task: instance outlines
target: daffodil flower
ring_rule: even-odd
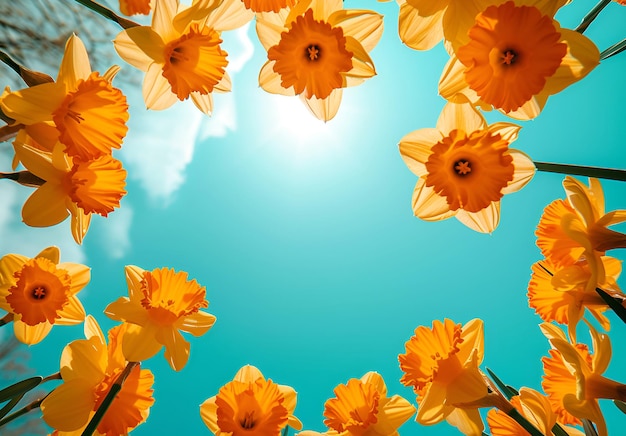
[[[152,271],[146,271],[136,266],[125,266],[129,297],[122,297],[107,306],[105,312],[110,318],[129,324],[122,346],[127,360],[137,362],[145,360],[153,356],[165,346],[165,358],[173,369],[177,371],[185,366],[189,358],[190,344],[181,335],[180,330],[196,336],[203,335],[212,327],[216,320],[215,316],[200,310],[207,307],[206,290],[194,280],[189,280],[186,272],[179,272],[166,268],[159,268]]]
[[[87,52],[82,42],[76,35],[72,35],[67,42],[56,82],[44,83],[14,92],[6,92],[0,99],[0,108],[7,116],[24,125],[28,135],[50,152],[58,140],[63,144],[68,155],[85,160],[96,158],[103,155],[111,154],[111,149],[119,149],[128,129],[126,123],[129,117],[126,99],[122,93],[111,85],[111,81],[119,70],[117,66],[111,67],[103,76],[91,71]]]
[[[439,85],[439,93],[449,101],[458,101],[461,95],[485,109],[496,108],[511,117],[519,119],[530,119],[536,117],[545,105],[549,96],[555,94],[584,77],[599,64],[600,53],[593,42],[578,32],[561,28],[553,16],[564,2],[560,0],[550,0],[543,2],[521,0],[509,1],[502,3],[483,0],[478,2],[481,6],[473,24],[468,31],[468,42],[456,48],[441,77]]]
[[[81,323],[85,318],[85,311],[76,294],[86,286],[90,279],[90,267],[74,263],[60,263],[60,250],[53,246],[43,250],[33,258],[17,254],[7,254],[0,259],[0,308],[13,315],[13,324],[16,337],[19,341],[30,345],[38,343],[45,338],[54,325],[73,325]]]
[[[264,377],[262,373],[254,366],[246,365],[237,372],[233,380],[221,387],[217,395],[205,400],[200,407],[200,414],[203,421],[216,436],[241,435],[245,434],[252,435],[275,436],[280,435],[281,430],[287,426],[297,430],[302,429],[302,423],[294,415],[297,398],[296,391],[291,387],[284,385],[279,385]]]
[[[121,198],[126,194],[125,187],[126,172],[123,168],[121,162],[106,154],[90,160],[83,160],[77,157],[73,158],[65,154],[61,145],[55,146],[51,154],[31,146],[15,142],[14,146],[17,157],[29,171],[45,182],[26,200],[22,210],[22,218],[27,225],[35,227],[44,227],[56,225],[71,215],[71,231],[76,242],[81,244],[90,224],[91,214],[95,213],[106,217],[114,208],[119,207]]]
[[[119,6],[121,13],[128,16],[137,15],[149,15],[151,11],[154,0],[119,0]]]
[[[266,92],[292,96],[298,94],[317,118],[328,121],[336,115],[341,101],[343,88],[359,84],[376,74],[369,52],[373,49],[380,39],[383,28],[382,16],[372,11],[344,10],[342,0],[301,0],[292,8],[278,14],[257,14],[257,33],[260,41],[268,53],[268,60],[262,68],[259,77],[259,84]]]
[[[550,353],[550,357],[542,358],[545,373],[542,383],[542,387],[549,397],[554,409],[561,416],[561,421],[565,423],[580,424],[580,419],[588,419],[596,424],[599,436],[608,436],[606,424],[598,403],[598,399],[603,398],[626,401],[626,385],[607,378],[602,375],[608,367],[612,353],[610,340],[608,335],[599,333],[591,324],[587,322],[592,340],[593,354],[589,352],[588,347],[583,344],[570,344],[561,330],[553,325],[546,323],[541,324],[541,330],[554,348]]]
[[[61,355],[60,370],[63,384],[53,390],[40,404],[44,421],[59,432],[80,435],[116,380],[127,364],[121,351],[121,343],[126,331],[126,325],[116,326],[108,332],[109,345],[93,316],[87,316],[84,328],[86,339],[73,341],[65,347]],[[151,371],[135,366],[130,372],[97,428],[98,435],[125,435],[147,419],[150,408],[154,402],[152,386],[155,381]]]
[[[484,345],[483,322],[479,319],[473,319],[463,326],[445,318],[444,322],[434,320],[431,328],[421,326],[417,327],[414,334],[405,345],[406,353],[399,355],[400,368],[404,373],[400,381],[406,386],[412,387],[417,395],[418,409],[416,419],[421,425],[433,425],[445,420],[458,428],[465,434],[480,435],[484,427],[478,408],[458,408],[454,404],[478,403],[488,395],[488,387],[479,367],[483,359]]]
[[[561,267],[555,266],[548,258],[532,265],[532,273],[528,288],[529,304],[545,322],[554,321],[558,323],[567,325],[569,337],[575,342],[576,336],[576,326],[583,316],[586,308],[606,331],[610,328],[609,319],[602,313],[608,309],[608,305],[595,290],[595,286],[600,287],[613,297],[626,301],[626,296],[621,291],[616,282],[621,272],[621,262],[617,259],[607,256],[601,256],[601,260],[605,274],[605,282],[595,284],[594,289],[589,289],[587,285],[593,273],[588,263],[585,259]]]
[[[178,100],[182,101],[190,97],[197,108],[210,115],[213,109],[213,101],[211,93],[215,91],[224,92],[230,91],[231,85],[230,79],[225,70],[228,63],[227,54],[220,46],[222,42],[219,32],[242,26],[255,16],[250,12],[246,13],[241,0],[195,0],[190,7],[181,6],[177,0],[161,0],[156,3],[151,26],[140,26],[129,28],[121,32],[113,41],[115,50],[125,61],[146,73],[143,84],[143,98],[148,109],[159,110],[168,108]]]
[[[438,120],[436,128],[426,128],[415,131],[402,138],[399,145],[401,156],[411,171],[419,177],[413,196],[413,210],[416,216],[427,221],[437,221],[454,216],[465,225],[479,232],[492,232],[497,227],[500,217],[500,200],[503,195],[517,191],[532,179],[536,168],[530,158],[518,150],[508,148],[517,137],[520,127],[510,123],[500,122],[489,125],[481,114],[469,104],[447,103]]]
[[[241,0],[246,8],[256,13],[271,12],[276,13],[285,8],[292,7],[296,4],[297,0]]]
[[[626,221],[626,210],[618,210],[605,213],[605,205],[602,187],[598,179],[589,178],[589,188],[575,178],[568,176],[562,181],[567,196],[567,200],[555,200],[545,208],[536,230],[537,244],[543,255],[558,267],[570,265],[583,258],[587,261],[592,273],[589,277],[586,285],[588,291],[593,292],[597,284],[606,282],[606,273],[601,257],[608,250],[618,248],[626,248],[626,234],[610,230],[609,226]]]

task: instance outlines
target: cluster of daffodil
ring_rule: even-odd
[[[277,436],[291,428],[303,435],[392,436],[413,416],[423,426],[446,421],[467,435],[482,435],[485,428],[480,408],[489,408],[485,418],[492,435],[572,435],[586,433],[608,435],[598,398],[626,401],[626,385],[601,376],[612,358],[609,338],[586,320],[594,350],[576,340],[576,327],[587,308],[606,331],[611,326],[604,313],[610,306],[626,323],[626,297],[616,284],[622,265],[606,251],[626,247],[626,236],[607,227],[626,220],[626,209],[605,213],[602,186],[592,177],[589,187],[568,175],[563,182],[567,198],[548,204],[536,230],[537,244],[545,258],[533,265],[528,291],[529,304],[545,322],[540,327],[551,347],[544,359],[543,394],[529,388],[513,389],[480,369],[484,356],[483,321],[475,318],[462,326],[448,319],[417,327],[398,357],[403,385],[413,388],[417,405],[397,395],[388,396],[385,381],[374,371],[337,386],[324,407],[326,433],[305,430],[296,416],[296,390],[265,378],[257,368],[247,365],[200,407],[200,416],[213,434]],[[538,116],[550,96],[583,78],[604,59],[626,48],[624,41],[602,54],[582,32],[608,1],[603,0],[577,30],[562,29],[553,16],[568,0],[399,0],[399,38],[414,50],[428,50],[442,42],[450,57],[439,82],[439,94],[447,100],[435,128],[418,129],[400,140],[400,155],[418,179],[413,196],[413,213],[422,220],[437,221],[453,216],[476,232],[492,233],[499,224],[501,197],[521,189],[539,171],[549,167],[508,146],[519,136],[521,126],[506,121],[488,124],[482,112],[495,109],[513,119],[528,120]],[[136,266],[125,267],[129,295],[112,302],[103,312],[119,324],[104,335],[93,316],[87,315],[77,295],[90,281],[89,267],[60,261],[59,249],[50,246],[33,258],[10,253],[0,259],[0,309],[7,312],[0,324],[13,323],[16,338],[30,345],[41,342],[54,325],[84,324],[85,337],[64,347],[58,375],[28,379],[0,391],[0,402],[10,401],[0,412],[0,427],[21,412],[6,416],[27,391],[52,378],[63,382],[34,404],[57,435],[93,434],[124,435],[146,420],[153,401],[153,373],[140,365],[161,351],[173,370],[181,370],[189,359],[190,345],[180,332],[201,336],[211,328],[217,318],[207,312],[206,290],[185,273],[162,267],[148,272]],[[147,109],[162,110],[188,98],[208,116],[213,112],[212,92],[230,92],[227,54],[221,47],[221,34],[254,20],[259,41],[268,53],[258,82],[266,92],[300,97],[315,117],[328,122],[337,114],[344,88],[357,85],[377,74],[369,54],[383,34],[383,17],[375,11],[344,9],[342,0],[194,0],[187,6],[176,0],[119,0],[121,14],[152,14],[151,26],[142,26],[91,0],[76,1],[124,27],[112,44],[122,59],[144,72],[143,95]],[[23,206],[23,221],[30,226],[54,226],[71,215],[72,235],[81,244],[93,213],[105,216],[121,205],[127,173],[111,153],[120,147],[127,132],[128,106],[122,92],[111,84],[120,67],[112,67],[102,75],[92,72],[83,42],[75,35],[68,39],[57,79],[19,65],[2,52],[2,60],[19,74],[29,87],[14,92],[7,88],[0,97],[1,139],[14,138],[14,172],[21,163],[25,170],[1,175],[36,189]],[[567,334],[551,322],[567,325]],[[599,169],[595,174],[604,178],[609,172]]]

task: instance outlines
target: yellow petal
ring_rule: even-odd
[[[374,76],[376,73],[373,62],[363,47],[359,44],[357,40],[351,37],[346,37],[346,49],[353,53],[352,62],[352,68],[344,74],[345,82],[345,86],[355,86],[361,83],[366,79]]]
[[[267,61],[261,69],[259,76],[259,85],[266,91],[270,93],[291,96],[295,96],[294,87],[284,88],[281,83],[281,76],[272,69],[276,61]]]
[[[145,270],[137,266],[133,265],[127,265],[125,268],[125,273],[127,285],[128,287],[130,300],[135,303],[140,305],[141,301],[144,297],[141,288],[141,283],[144,276]]]
[[[0,259],[0,282],[3,285],[13,286],[15,284],[16,280],[14,276],[15,272],[20,270],[23,266],[29,259],[28,257],[22,255],[16,254],[7,254]]]
[[[90,279],[90,273],[91,269],[85,265],[73,263],[58,263],[58,268],[67,270],[71,277],[71,282],[70,293],[73,295],[77,293],[89,283]]]
[[[161,110],[166,109],[174,104],[177,100],[176,94],[172,92],[171,86],[167,80],[162,74],[162,69],[159,64],[153,63],[149,67],[144,79],[142,90],[145,104],[148,109],[157,110]]]
[[[77,244],[82,244],[84,236],[85,236],[88,230],[91,218],[91,214],[85,213],[82,208],[78,207],[75,203],[69,203],[69,209],[71,216],[71,228],[72,234],[74,239]]]
[[[533,177],[536,171],[535,165],[530,157],[524,153],[518,150],[510,149],[509,154],[513,159],[514,170],[513,179],[506,187],[502,189],[502,194],[507,194],[518,191],[528,183]]]
[[[456,216],[459,221],[470,228],[478,232],[485,233],[491,233],[497,228],[500,218],[500,203],[499,201],[493,202],[487,207],[478,212],[470,212],[460,209],[459,210]]]
[[[75,297],[70,297],[67,304],[59,311],[57,313],[59,318],[55,320],[55,323],[59,325],[75,325],[83,322],[85,318],[86,314],[85,310],[83,306],[79,300]]]
[[[332,13],[343,8],[343,0],[312,0],[310,7],[313,11],[314,17],[317,21],[318,20],[328,21],[328,19]]]
[[[256,19],[256,30],[258,38],[266,51],[280,42],[282,32],[286,31],[285,24],[289,10],[286,8],[281,10],[277,13],[258,13]]]
[[[216,398],[217,397],[213,396],[202,403],[200,407],[200,414],[202,419],[205,424],[214,434],[220,434],[220,429],[217,423],[217,411]]]
[[[217,7],[225,4],[226,3],[232,3],[232,0],[223,1],[217,0],[196,0],[192,2],[191,6],[179,11],[174,18],[173,25],[177,32],[180,34],[184,33],[187,26],[193,21],[201,21],[206,19],[208,15],[213,13]]]
[[[438,382],[432,382],[423,397],[419,405],[416,418],[416,421],[423,425],[432,425],[440,422],[448,416],[454,409],[452,406],[446,405],[446,387]]]
[[[173,328],[162,328],[157,336],[157,340],[161,342],[165,347],[164,357],[175,371],[179,371],[184,368],[189,358],[190,350],[190,344],[182,336],[179,331]]]
[[[85,340],[76,340],[72,342],[63,349],[60,366],[62,376],[65,381],[81,378],[88,381],[94,387],[104,379],[107,363],[106,344],[98,337],[92,337]]]
[[[52,160],[52,156],[48,153],[43,152],[27,145],[16,145],[14,147],[16,155],[25,167],[32,173],[44,180],[60,183],[63,176],[62,172],[61,172],[53,166]]]
[[[300,94],[300,98],[302,99],[313,114],[319,119],[323,121],[329,121],[335,116],[339,108],[342,96],[342,88],[338,88],[332,90],[330,95],[324,99],[319,99],[314,96],[310,99],[306,98],[304,94]]]
[[[170,41],[177,38],[180,34],[175,29],[173,23],[178,7],[178,0],[159,0],[155,6],[152,22],[152,29],[161,36],[162,40],[166,44]]]
[[[194,104],[199,110],[205,114],[210,116],[212,114],[213,106],[213,101],[211,93],[207,94],[202,94],[196,91],[192,91],[190,94],[191,99]]]
[[[66,196],[61,186],[56,184],[49,183],[45,183],[34,192],[25,202],[22,211],[22,218],[25,224],[34,227],[46,227],[55,225],[61,222],[67,218],[69,214],[65,204]]]
[[[477,103],[480,100],[475,91],[471,90],[464,77],[465,66],[453,55],[444,68],[442,75],[439,82],[439,94],[445,99],[452,102],[457,102],[461,103],[467,100],[473,105]],[[459,94],[463,95],[466,98],[458,99],[460,98]]]
[[[163,345],[156,340],[156,329],[150,325],[143,327],[132,324],[128,324],[127,329],[122,339],[122,347],[123,353],[128,361],[139,362],[146,360],[152,357],[160,351]]]
[[[237,371],[237,372],[232,380],[238,381],[244,383],[253,383],[260,379],[265,380],[264,376],[259,369],[252,365],[245,365]]]
[[[383,28],[383,17],[379,14],[371,11],[353,10],[355,9],[344,10],[342,9],[332,14],[329,18],[328,23],[334,27],[341,27],[344,35],[356,39],[367,52],[371,51],[377,44],[382,36]]]
[[[45,258],[49,260],[54,264],[58,264],[60,259],[60,252],[59,248],[55,246],[51,246],[46,248],[36,255],[35,257],[40,257]],[[63,268],[62,263],[62,265],[58,265],[59,268]]]
[[[52,122],[52,112],[56,110],[65,96],[65,89],[63,85],[56,83],[45,83],[43,84],[10,93],[0,100],[0,107],[4,113],[6,115],[20,123],[27,125],[43,122]]]
[[[65,431],[70,431],[79,429],[86,425],[89,419],[90,414],[94,406],[94,393],[90,384],[82,379],[76,379],[71,381],[67,381],[57,387],[45,398],[41,404],[41,409],[44,421],[56,430]]]
[[[131,301],[125,297],[121,297],[110,304],[105,308],[104,313],[110,318],[117,321],[127,321],[134,324],[142,326],[147,325],[149,321],[149,317],[147,312],[141,305]]]
[[[231,79],[228,73],[226,72],[225,71],[222,77],[218,83],[214,86],[214,91],[223,93],[226,92],[230,92],[232,88],[232,84]]]
[[[437,127],[443,136],[447,136],[453,129],[460,129],[469,134],[475,131],[482,130],[488,125],[483,116],[469,103],[458,104],[452,103],[447,103],[444,107],[437,121]]]
[[[62,85],[69,91],[75,89],[78,81],[87,79],[91,73],[91,69],[87,52],[85,47],[81,40],[73,33],[66,43],[64,55],[61,63],[57,80]]]
[[[437,221],[445,219],[455,215],[457,211],[451,211],[445,197],[438,195],[433,189],[433,187],[426,187],[424,178],[420,178],[417,183],[414,189],[412,201],[412,206],[414,214],[419,218],[428,221]]]
[[[426,175],[427,171],[425,165],[431,153],[432,146],[439,142],[444,137],[438,129],[430,128],[419,129],[408,134],[401,139],[399,145],[400,154],[405,163],[414,174],[420,177]]]
[[[18,319],[14,319],[13,324],[16,339],[25,344],[32,345],[39,343],[46,337],[52,328],[52,324],[45,322],[32,326],[25,323]]]
[[[375,427],[380,434],[384,434],[391,435],[410,418],[416,413],[416,408],[408,401],[398,395],[394,395],[384,404],[382,412],[378,414],[378,421],[375,425]]]
[[[245,8],[245,6],[241,0],[224,0],[217,9],[216,9],[209,15],[205,25],[219,32],[236,29],[243,26],[254,19],[254,12]]]
[[[511,143],[517,139],[519,131],[521,130],[521,126],[512,123],[504,122],[497,122],[488,126],[487,130],[493,134],[500,134],[503,139],[510,143]]]
[[[105,343],[105,339],[101,329],[95,319],[92,315],[87,315],[85,319],[84,328],[84,334],[87,339],[95,338],[101,342],[101,343]]]
[[[460,432],[467,436],[482,436],[484,427],[479,411],[476,409],[456,409],[447,416],[446,421],[451,425],[459,429]]]
[[[164,44],[160,36],[149,27],[145,26],[138,26],[127,29],[116,36],[113,41],[114,47],[119,56],[131,65],[143,71],[147,71],[151,63],[156,62],[162,64],[164,63]]]
[[[177,328],[198,337],[206,333],[214,324],[216,320],[216,317],[206,312],[198,311],[196,313],[186,316],[179,321],[181,322],[176,324]]]
[[[484,329],[483,320],[476,318],[466,323],[462,328],[462,334],[463,342],[461,347],[457,354],[458,358],[461,363],[466,363],[472,356],[475,351],[478,363],[482,362],[484,354]]]
[[[446,9],[441,9],[430,15],[421,16],[418,10],[408,2],[400,5],[399,16],[399,36],[403,43],[409,47],[416,50],[429,50],[439,43],[443,38],[443,32],[442,19]],[[429,1],[432,5],[440,4],[443,2]]]

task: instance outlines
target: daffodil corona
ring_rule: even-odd
[[[83,265],[72,263],[59,263],[61,253],[57,247],[48,247],[32,259],[18,254],[8,254],[0,259],[0,308],[13,315],[13,322],[16,339],[30,345],[35,344],[44,339],[54,325],[73,325],[81,323],[85,318],[85,311],[76,294],[86,286],[90,279],[90,269]]]
[[[521,152],[508,147],[516,139],[520,126],[502,122],[488,125],[480,113],[468,104],[447,103],[438,120],[436,129],[428,128],[414,131],[400,140],[400,154],[411,171],[420,177],[413,193],[413,211],[417,217],[430,221],[440,220],[455,216],[468,227],[480,232],[492,232],[499,224],[500,200],[503,195],[519,190],[533,177],[535,169],[531,159]]]

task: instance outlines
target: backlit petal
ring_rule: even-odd
[[[181,330],[189,333],[197,337],[202,335],[206,333],[214,324],[216,320],[216,317],[206,312],[199,311],[192,314],[184,317],[179,324],[177,322],[177,327]]]
[[[343,91],[340,87],[332,90],[329,96],[323,99],[319,99],[314,96],[310,98],[306,98],[304,94],[300,94],[301,99],[305,102],[310,111],[319,119],[323,121],[329,121],[335,116],[339,108]]]
[[[383,19],[382,15],[370,11],[352,10],[350,9],[346,10],[342,9],[334,13],[330,16],[328,21],[333,27],[337,26],[341,27],[345,36],[354,37],[367,52],[371,51],[377,44],[383,32]]]
[[[166,109],[174,104],[177,100],[176,94],[173,93],[171,86],[166,78],[162,74],[162,69],[159,64],[153,63],[149,67],[144,79],[142,90],[145,104],[148,109],[157,110],[161,110]]]
[[[14,319],[13,323],[14,331],[16,339],[25,344],[32,345],[39,343],[45,338],[52,328],[52,324],[47,322],[43,322],[33,326],[27,324],[18,319]]]
[[[514,168],[513,179],[506,187],[502,189],[502,194],[507,194],[518,191],[528,183],[533,177],[536,171],[534,163],[530,157],[524,153],[518,150],[510,150],[509,154],[513,157],[513,162]]]
[[[65,204],[65,194],[61,186],[53,183],[45,183],[34,192],[25,202],[22,211],[22,220],[28,225],[34,227],[46,227],[55,225],[61,222],[68,217],[69,213]]]
[[[143,327],[132,324],[129,324],[127,330],[124,335],[122,341],[122,345],[123,353],[127,360],[138,362],[146,360],[152,357],[160,351],[163,345],[155,339],[156,335],[155,329],[150,325]]]
[[[55,324],[62,325],[75,325],[83,322],[86,315],[85,310],[83,306],[79,300],[75,297],[68,298],[68,303],[59,311],[57,313],[59,317],[55,322]]]
[[[52,120],[52,112],[60,105],[62,100],[65,96],[65,87],[57,83],[45,83],[36,86],[13,92],[5,96],[0,102],[0,107],[4,114],[23,124],[28,125]]]
[[[460,209],[456,215],[458,220],[473,230],[483,233],[492,233],[499,224],[500,214],[500,203],[498,200],[497,202],[493,202],[487,207],[477,212],[470,212]]]
[[[143,71],[147,71],[152,62],[164,63],[164,44],[160,36],[149,27],[145,26],[140,26],[127,29],[116,36],[113,41],[115,49],[119,56],[131,65]]]
[[[94,400],[92,386],[83,379],[74,379],[76,380],[66,381],[61,385],[55,388],[44,400],[41,405],[42,412],[44,421],[53,428],[62,431],[70,431],[79,429],[86,425],[90,414],[94,406]]]
[[[425,184],[425,178],[420,178],[417,183],[413,193],[412,204],[414,215],[427,221],[437,221],[445,219],[455,215],[458,212],[450,210],[448,203],[445,197],[438,195],[434,190],[432,186],[428,187]]]
[[[290,88],[284,88],[281,83],[282,80],[280,75],[274,71],[273,66],[274,68],[275,61],[268,61],[263,66],[259,75],[259,85],[266,91],[275,94],[279,94],[289,96],[295,96],[295,91],[292,85]]]
[[[427,174],[425,164],[431,153],[431,147],[444,137],[438,129],[430,128],[426,128],[410,132],[400,140],[399,147],[401,156],[408,168],[416,175],[421,177]]]
[[[190,347],[189,342],[185,340],[178,330],[171,328],[164,328],[160,330],[157,340],[161,340],[165,347],[164,357],[169,363],[172,368],[176,371],[183,369],[189,359]]]
[[[60,67],[57,81],[65,86],[68,91],[73,90],[80,79],[85,80],[91,73],[91,69],[86,48],[80,39],[73,33],[66,43],[64,55]]]
[[[437,127],[444,136],[447,136],[453,129],[460,129],[468,134],[478,130],[484,129],[487,125],[486,121],[480,113],[469,103],[461,104],[448,103],[444,107],[437,121]]]
[[[400,5],[399,16],[399,35],[401,40],[409,47],[416,50],[428,50],[432,48],[442,40],[444,35],[443,30],[442,21],[445,11],[443,8],[429,15],[420,15],[419,10],[407,2]],[[430,5],[439,5],[443,2],[436,2],[430,1]]]

